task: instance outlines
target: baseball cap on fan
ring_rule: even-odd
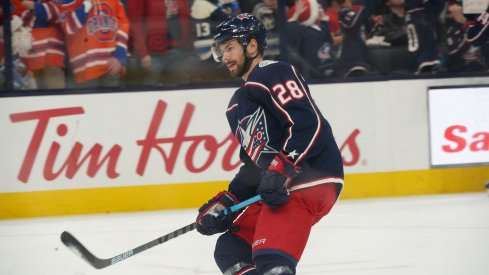
[[[315,24],[318,18],[319,6],[317,0],[305,0],[304,3],[304,11],[300,14],[298,20],[300,24],[307,26],[311,26]],[[287,13],[287,17],[290,18],[295,12],[297,3],[291,7],[288,11]]]

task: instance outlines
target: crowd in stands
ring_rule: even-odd
[[[362,76],[399,74],[408,75],[471,72],[487,72],[489,63],[489,46],[487,42],[489,14],[486,7],[473,11],[464,11],[464,4],[459,0],[287,0],[280,3],[276,0],[95,0],[11,0],[11,19],[14,84],[15,89],[51,89],[138,86],[158,86],[231,80],[226,68],[214,61],[211,53],[213,32],[219,23],[239,13],[249,12],[261,19],[268,32],[268,47],[265,51],[265,59],[285,60],[299,68],[305,77],[311,79],[345,78]],[[3,33],[0,46],[1,70],[5,71]],[[2,72],[0,82],[6,82]]]

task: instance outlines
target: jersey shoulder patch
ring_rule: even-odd
[[[263,67],[273,64],[280,62],[278,61],[268,60],[264,60],[259,63],[259,67]]]
[[[287,63],[282,61],[264,60],[259,63],[255,68],[250,75],[248,79],[249,82],[256,82],[265,84],[268,83],[273,83],[280,79],[287,78],[292,75],[292,67]]]

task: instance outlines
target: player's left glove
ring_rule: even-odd
[[[225,209],[230,207],[238,202],[237,198],[231,193],[226,191],[222,191],[217,194],[211,199],[206,203],[199,208],[199,214],[196,220],[196,228],[198,232],[204,235],[211,235],[229,230],[235,218],[229,210],[229,215],[220,216]]]
[[[287,202],[289,198],[288,186],[291,180],[300,173],[300,169],[281,152],[273,159],[267,170],[263,171],[260,184],[257,190],[265,204],[272,208],[277,207]]]

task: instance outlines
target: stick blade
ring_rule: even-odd
[[[111,265],[111,260],[100,259],[98,258],[81,244],[72,234],[66,231],[63,231],[60,237],[63,244],[68,248],[75,254],[83,259],[92,266],[97,269],[101,269]]]

